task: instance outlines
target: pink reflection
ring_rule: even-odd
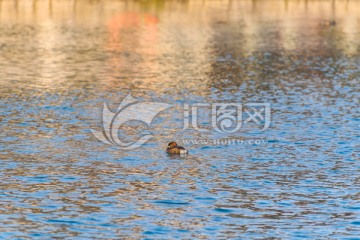
[[[136,74],[144,74],[143,69],[150,69],[154,70],[155,64],[151,60],[153,57],[158,55],[158,32],[157,25],[159,21],[157,17],[147,13],[127,12],[123,12],[116,15],[107,22],[107,27],[109,34],[108,42],[106,47],[109,52],[114,53],[110,59],[107,66],[113,74],[107,74],[107,76],[117,76],[121,75],[125,72],[132,72]],[[137,58],[137,55],[141,55],[141,59]],[[111,83],[114,81],[109,79]]]

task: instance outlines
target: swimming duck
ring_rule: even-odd
[[[168,154],[179,155],[187,154],[188,152],[184,147],[180,146],[178,146],[176,142],[173,141],[169,143],[167,148],[166,151]]]

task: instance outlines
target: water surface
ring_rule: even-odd
[[[0,134],[1,138],[0,153],[0,230],[2,238],[167,238],[263,238],[348,238],[360,236],[359,163],[360,35],[360,1],[152,1],[18,1],[2,0],[0,4]],[[222,134],[213,130],[211,124],[205,120],[200,124],[208,132],[199,132],[192,128],[182,131],[184,104],[218,102],[271,103],[271,127],[261,133],[258,125],[249,125],[234,133]],[[138,123],[129,124],[119,131],[121,137],[129,141],[137,139],[146,129],[155,136],[142,147],[128,151],[101,142],[92,135],[90,129],[101,130],[101,112],[104,101],[113,112],[128,93],[141,101],[163,102],[174,105],[158,115],[149,129]],[[185,140],[244,139],[245,144],[230,145],[188,144],[189,157],[168,157],[164,151],[168,142],[174,139],[183,144]],[[248,140],[264,140],[266,144],[246,144]]]

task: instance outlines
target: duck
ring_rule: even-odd
[[[168,154],[175,155],[183,155],[188,153],[188,152],[184,147],[180,146],[179,147],[175,141],[173,141],[169,143],[167,148],[166,151]]]

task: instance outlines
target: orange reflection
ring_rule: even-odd
[[[158,32],[157,25],[159,20],[156,16],[149,14],[133,12],[123,12],[116,15],[107,22],[107,27],[109,34],[109,36],[106,49],[112,53],[116,53],[108,60],[108,66],[115,75],[118,75],[123,73],[127,66],[131,65],[133,69],[151,69],[151,71],[156,71],[157,65],[150,59],[158,55],[157,42],[158,44]],[[142,56],[142,60],[134,60],[134,56],[141,51]]]

